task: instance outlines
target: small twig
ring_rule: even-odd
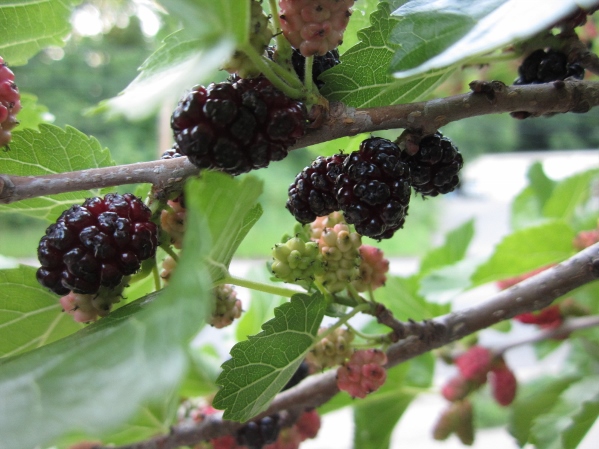
[[[575,318],[567,318],[559,327],[542,331],[532,336],[494,349],[493,352],[500,355],[509,350],[519,346],[536,343],[542,341],[566,336],[575,331],[589,328],[599,326],[599,315],[594,315]]]

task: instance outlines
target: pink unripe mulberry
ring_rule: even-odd
[[[458,375],[452,378],[443,386],[441,391],[444,398],[449,401],[454,402],[463,399],[482,384],[466,379],[462,375],[458,374]]]
[[[363,398],[368,394],[374,392],[384,384],[387,374],[383,365],[387,363],[387,358],[384,352],[376,349],[369,349],[355,352],[347,363],[337,369],[337,385],[340,390],[346,391],[353,397]]]
[[[463,377],[468,380],[472,380],[480,383],[484,383],[488,372],[490,370],[493,359],[493,354],[489,349],[475,345],[470,348],[464,353],[459,356],[455,359],[455,363]]]
[[[550,265],[543,266],[523,274],[509,278],[497,281],[496,284],[499,289],[502,290],[509,288],[515,285],[548,269],[554,266],[556,264],[548,264]]]
[[[517,389],[517,380],[514,374],[502,360],[499,365],[491,370],[489,374],[489,381],[492,393],[497,403],[503,406],[507,406],[511,404],[515,397]]]
[[[342,43],[343,34],[349,21],[354,0],[279,0],[281,25],[283,33],[290,43],[306,57],[317,55],[322,56]]]
[[[370,289],[374,290],[384,285],[387,279],[386,274],[389,270],[389,261],[384,258],[383,251],[378,248],[368,245],[362,244],[359,249],[360,256],[359,277],[352,284],[360,293]]]
[[[551,305],[535,313],[530,312],[521,314],[514,317],[515,320],[526,324],[535,324],[543,328],[550,329],[558,327],[562,324],[564,318],[558,305]]]
[[[312,439],[316,437],[320,429],[321,425],[321,420],[319,414],[314,408],[313,410],[306,411],[303,413],[295,424],[295,426],[299,432],[301,436],[303,441],[307,439]]]

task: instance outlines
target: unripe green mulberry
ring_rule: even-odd
[[[332,293],[341,292],[348,284],[358,278],[359,274],[361,237],[358,233],[352,232],[347,224],[343,223],[339,223],[332,228],[328,228],[324,230],[318,242],[318,246],[321,253],[324,265],[324,274],[316,278]]]
[[[320,371],[324,369],[334,367],[342,364],[353,355],[352,341],[354,340],[354,334],[350,330],[342,328],[337,328],[325,338],[321,339],[307,355],[305,360],[313,371]],[[320,335],[329,329],[325,327],[319,330]]]
[[[299,280],[313,280],[316,275],[322,272],[322,259],[319,252],[319,248],[317,242],[304,242],[300,237],[293,237],[283,244],[277,244],[273,249],[272,253],[274,260],[271,267],[272,273],[278,278],[286,282],[293,283]]]

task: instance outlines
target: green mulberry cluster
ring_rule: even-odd
[[[356,232],[351,231],[348,224],[344,223],[339,223],[331,228],[326,228],[322,233],[318,242],[318,247],[321,253],[324,266],[324,273],[316,278],[332,293],[336,293],[345,289],[347,285],[359,277],[360,256],[359,249],[361,245],[361,236]]]
[[[351,330],[340,327],[336,329],[327,336],[319,341],[306,356],[306,360],[312,371],[320,371],[329,368],[341,365],[352,356],[353,352],[352,342],[354,339],[354,334]],[[319,330],[320,335],[329,329],[324,327]]]
[[[322,258],[319,251],[318,243],[314,242],[306,242],[297,236],[290,239],[285,244],[276,244],[272,252],[274,260],[271,266],[271,270],[274,275],[285,282],[293,283],[302,280],[309,281],[322,272],[323,268]]]

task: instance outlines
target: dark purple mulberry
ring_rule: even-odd
[[[38,256],[41,266],[37,272],[37,280],[45,287],[60,295],[65,295],[71,291],[82,294],[96,294],[101,286],[111,288],[118,286],[125,275],[130,275],[139,270],[142,261],[154,256],[157,246],[157,226],[150,221],[151,212],[138,197],[128,193],[123,195],[117,194],[108,194],[103,198],[96,197],[88,199],[81,205],[75,205],[61,214],[56,223],[48,227],[38,246]]]
[[[410,155],[404,151],[401,159],[409,165],[412,179],[412,186],[416,192],[420,193],[424,196],[435,196],[448,193],[454,190],[459,183],[459,179],[458,174],[463,165],[463,159],[457,148],[453,144],[450,139],[443,136],[439,131],[434,134],[423,137],[420,143],[419,150],[415,155]]]
[[[546,51],[543,49],[538,49],[526,57],[523,61],[518,70],[519,76],[514,83],[515,85],[536,84],[546,83],[571,77],[578,79],[584,79],[585,69],[579,63],[569,63],[567,57],[564,53],[550,49]]]
[[[232,82],[214,83],[207,87],[195,86],[179,103],[171,118],[171,124],[176,142],[181,153],[187,156],[193,164],[203,169],[215,169],[236,175],[267,166],[270,162],[283,159],[288,153],[288,148],[296,142],[305,132],[307,121],[307,112],[303,103],[289,98],[276,89],[264,76],[253,79],[236,79]]]
[[[374,137],[365,140],[361,143],[359,151],[353,153],[346,158],[343,164],[341,173],[337,178],[337,200],[347,222],[355,225],[357,233],[376,239],[389,238],[404,225],[411,193],[410,184],[410,169],[401,159],[401,153],[399,147],[394,143],[386,139]]]
[[[273,415],[271,416],[267,416],[257,421],[251,421],[242,427],[237,432],[237,441],[241,446],[245,446],[251,449],[260,449],[264,446],[275,442],[280,432],[279,415]]]
[[[318,78],[323,72],[339,64],[339,53],[337,49],[335,49],[328,52],[323,56],[314,56],[312,72],[313,81],[319,89],[324,85],[324,81],[319,81]],[[305,58],[299,51],[294,49],[292,56],[292,62],[294,69],[302,81],[304,81],[305,63]]]
[[[305,224],[313,221],[319,216],[325,216],[340,209],[335,194],[336,177],[340,174],[343,162],[346,157],[345,153],[327,157],[318,156],[311,165],[303,169],[296,177],[295,181],[290,186],[288,192],[289,198],[286,207],[298,221]]]

